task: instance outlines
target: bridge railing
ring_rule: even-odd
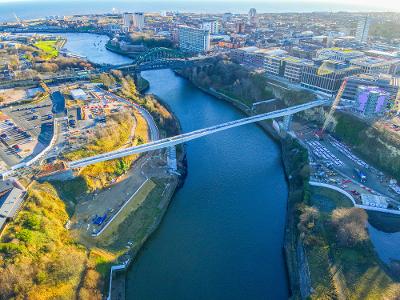
[[[268,119],[271,119],[281,117],[319,106],[327,104],[329,101],[321,100],[311,102],[275,111],[257,115],[241,119],[232,121],[206,128],[159,140],[137,146],[131,147],[89,157],[68,163],[69,167],[74,168],[81,167],[98,162],[114,159],[133,154],[151,151],[182,143],[214,133],[231,128]]]

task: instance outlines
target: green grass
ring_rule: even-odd
[[[135,245],[139,243],[144,238],[148,228],[153,222],[154,218],[159,214],[159,210],[156,207],[161,199],[160,195],[165,185],[157,185],[150,179],[141,189],[129,203],[112,222],[108,227],[96,240],[99,245],[113,251],[122,251],[129,241],[133,241]]]
[[[340,246],[336,241],[336,232],[330,224],[331,213],[335,208],[351,206],[350,201],[344,198],[341,194],[321,188],[316,189],[312,188],[311,204],[320,210],[321,216],[316,227],[316,232],[317,242],[306,247],[307,256],[311,273],[312,284],[315,291],[311,299],[331,299],[330,295],[334,288],[341,291],[340,293],[348,299],[382,299],[383,295],[387,296],[389,300],[400,291],[400,287],[385,271],[386,268],[382,265],[373,248],[371,241],[364,242],[352,247]],[[337,267],[340,271],[335,276],[336,280],[333,280],[332,266]]]
[[[59,54],[58,45],[59,41],[57,40],[48,40],[44,41],[39,41],[33,45],[46,53],[45,54],[46,58],[54,58],[58,56]]]
[[[66,204],[66,208],[69,216],[72,216],[74,212],[75,206],[77,203],[77,198],[82,195],[86,193],[88,189],[87,185],[83,178],[79,177],[70,180],[64,181],[51,181],[49,182],[56,190],[59,196]]]
[[[0,270],[0,276],[3,280],[0,284],[2,288],[1,292],[3,299],[32,299],[40,293],[42,299],[60,299],[61,297],[73,299],[78,291],[83,271],[85,267],[86,255],[85,249],[75,243],[68,231],[64,226],[68,219],[64,204],[59,198],[54,188],[49,183],[41,184],[34,183],[29,190],[25,203],[15,220],[12,221],[4,231],[0,241],[2,245],[14,245],[14,247],[0,247],[0,259],[2,263]],[[13,272],[18,275],[14,278],[5,276]]]

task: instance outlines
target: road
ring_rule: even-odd
[[[390,197],[396,201],[400,201],[400,196],[388,189],[388,178],[385,178],[381,173],[371,166],[367,164],[352,153],[347,153],[340,151],[337,145],[335,147],[336,140],[328,135],[324,140],[318,140],[314,135],[314,130],[306,125],[301,125],[297,123],[291,127],[295,127],[295,132],[297,136],[307,147],[313,155],[318,163],[321,163],[324,159],[315,155],[315,146],[311,146],[310,143],[316,143],[322,146],[328,153],[338,160],[338,164],[335,163],[330,156],[328,159],[332,164],[332,168],[339,173],[343,175],[342,177],[351,179],[357,184],[351,188],[362,192],[362,191],[355,187],[362,185],[383,195]],[[362,170],[367,177],[367,182],[361,184],[360,180],[355,171],[356,168]],[[339,145],[343,145],[341,142]],[[349,149],[347,146],[345,149]]]
[[[116,99],[121,102],[125,103],[133,107],[138,110],[140,114],[144,117],[149,127],[150,135],[150,137],[151,141],[155,141],[159,139],[159,131],[155,122],[153,118],[149,112],[144,108],[139,105],[134,103],[115,94],[97,87],[95,90],[108,96]]]

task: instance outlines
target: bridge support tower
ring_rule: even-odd
[[[292,119],[292,115],[286,115],[288,116],[284,116],[283,119],[282,125],[284,130],[287,131],[291,130],[290,129],[290,127]]]

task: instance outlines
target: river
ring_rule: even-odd
[[[250,124],[187,143],[188,175],[182,188],[176,193],[160,226],[141,251],[127,274],[127,299],[287,299],[288,289],[282,249],[288,191],[281,162],[279,146],[256,125]],[[155,94],[168,104],[181,122],[183,133],[243,117],[241,113],[228,104],[202,92],[186,80],[177,76],[170,70],[145,71],[142,75],[151,83],[149,92]],[[77,54],[84,47],[100,40],[97,36],[68,35],[67,49]],[[106,63],[120,63],[114,53],[102,52],[101,60],[109,53]],[[90,60],[100,62],[97,50],[83,54]]]
[[[132,62],[131,59],[109,51],[105,48],[105,44],[108,42],[109,38],[108,36],[95,34],[85,33],[57,33],[53,35],[61,36],[66,38],[67,42],[64,47],[73,53],[85,57],[92,62],[102,64],[109,64],[118,65]]]
[[[280,158],[280,149],[257,125],[248,125],[188,143],[186,148],[188,161],[188,174],[183,188],[177,192],[159,229],[145,246],[127,276],[127,298],[149,299],[287,299],[287,289],[282,252],[282,247],[287,193],[287,189]],[[193,130],[244,117],[227,103],[218,100],[200,91],[186,80],[176,76],[169,70],[143,72],[143,77],[150,81],[150,91],[168,103],[181,122],[184,133]]]
[[[127,299],[286,299],[289,294],[282,249],[287,197],[287,189],[280,157],[279,147],[256,125],[251,124],[187,143],[188,174],[184,186],[175,195],[161,225],[139,254],[127,275]],[[150,83],[149,93],[155,94],[168,104],[181,122],[184,133],[193,130],[244,117],[241,113],[228,104],[203,93],[186,80],[177,76],[170,70],[147,71],[142,74]],[[68,39],[65,47],[73,53],[85,56],[91,61],[97,63],[118,64],[130,62],[130,59],[104,49],[108,37],[94,34],[66,33],[61,35]],[[400,237],[398,233],[386,234],[369,226],[371,240],[380,258],[387,264],[393,259],[399,259],[398,253],[392,249]]]

